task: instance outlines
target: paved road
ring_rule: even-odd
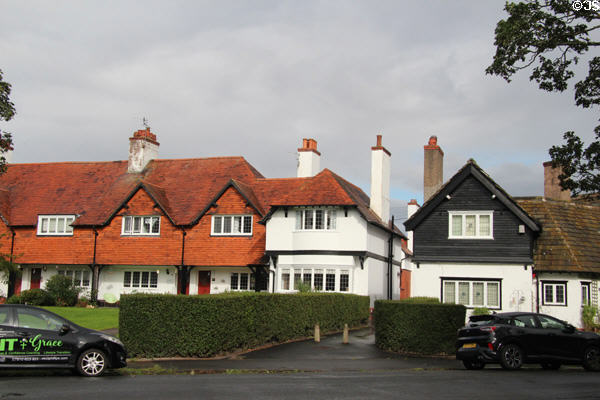
[[[592,399],[600,397],[599,375],[578,370],[547,371],[536,369],[508,372],[498,369],[491,369],[482,371],[446,370],[359,372],[298,373],[282,374],[238,374],[135,376],[110,376],[101,378],[57,377],[34,377],[2,378],[0,382],[0,399],[128,399],[231,399],[342,399],[346,400],[357,399],[503,399]]]

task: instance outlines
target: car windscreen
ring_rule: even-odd
[[[494,315],[474,315],[470,317],[469,318],[469,326],[475,327],[476,326],[480,326],[491,325],[497,323],[498,323],[498,317]]]

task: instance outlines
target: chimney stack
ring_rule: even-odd
[[[377,135],[377,142],[376,146],[372,147],[371,178],[370,209],[378,215],[385,224],[389,223],[390,215],[390,185],[391,163],[391,153],[382,146],[382,135]]]
[[[317,151],[317,144],[316,140],[303,138],[303,147],[298,148],[298,156],[297,177],[310,177],[314,176],[320,172],[320,152]]]
[[[427,145],[424,146],[424,197],[423,201],[425,202],[443,185],[443,158],[444,154],[440,147],[437,144],[437,136],[431,136]]]
[[[553,162],[549,161],[543,163],[544,171],[544,197],[548,199],[570,201],[571,197],[571,193],[570,190],[563,190],[560,185],[560,181],[558,177],[562,172],[561,167],[553,168],[551,163]]]
[[[139,130],[134,133],[133,137],[129,138],[130,144],[129,148],[128,167],[128,173],[138,173],[142,172],[148,163],[152,160],[158,157],[158,150],[159,144],[156,140],[156,135],[150,132],[150,128],[148,127],[143,130]]]

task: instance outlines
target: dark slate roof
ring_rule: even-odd
[[[440,203],[449,195],[468,177],[472,176],[491,192],[497,199],[534,232],[538,232],[540,229],[537,223],[515,201],[510,195],[485,172],[481,169],[473,159],[469,159],[465,165],[433,195],[404,223],[407,230],[414,230],[425,217],[435,210]]]
[[[600,273],[600,206],[576,202],[549,200],[542,198],[523,198],[517,200],[521,207],[541,224],[541,232],[536,241],[534,252],[534,263],[537,271],[560,272],[577,272]]]

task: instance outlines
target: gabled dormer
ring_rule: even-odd
[[[432,261],[449,262],[486,262],[501,263],[506,262],[533,263],[532,255],[533,241],[540,229],[539,225],[495,182],[471,159],[446,183],[433,194],[426,203],[404,223],[406,229],[413,232],[414,248],[414,262]]]

